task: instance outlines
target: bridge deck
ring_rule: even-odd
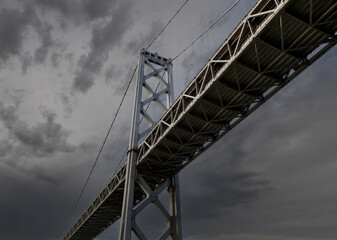
[[[167,181],[168,176],[176,174],[221,137],[229,131],[326,52],[336,44],[337,20],[337,2],[333,0],[259,0],[188,86],[142,142],[139,147],[139,156],[137,162],[137,169],[153,189],[157,188]],[[123,199],[125,172],[125,165],[123,165],[99,195],[65,236],[64,240],[70,239],[75,240],[92,239],[120,218]],[[135,205],[142,201],[145,195],[136,183],[135,190]]]

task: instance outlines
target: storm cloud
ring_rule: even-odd
[[[154,37],[158,35],[158,34],[161,30],[163,28],[163,24],[157,21],[153,21],[155,22],[152,22],[151,27],[149,32],[145,34],[142,32],[140,32],[138,37],[129,42],[127,45],[126,51],[130,51],[133,55],[135,55],[139,54],[140,50],[143,49],[147,48],[149,44],[153,41]]]
[[[85,94],[95,83],[94,79],[97,74],[100,74],[103,67],[109,56],[109,52],[115,47],[119,44],[124,34],[132,23],[132,18],[129,13],[130,11],[130,1],[125,1],[117,4],[113,10],[112,15],[110,20],[101,26],[97,25],[93,28],[92,33],[92,38],[90,44],[90,49],[88,54],[82,55],[78,63],[78,70],[76,71],[74,80],[73,84],[73,88]]]
[[[36,32],[40,39],[40,46],[35,50],[34,59],[37,64],[45,63],[45,60],[52,48],[56,46],[51,34],[53,28],[51,24],[40,19],[35,9],[28,2],[24,2],[21,9],[13,8],[4,8],[0,9],[0,35],[5,37],[0,38],[0,43],[2,47],[0,51],[0,66],[7,62],[12,57],[19,56],[22,66],[22,73],[26,73],[28,68],[30,67],[32,63],[31,54],[27,51],[23,51],[23,45],[26,43],[27,37],[32,29]]]
[[[48,11],[59,13],[61,17],[69,20],[73,23],[80,24],[84,22],[88,23],[89,22],[99,19],[111,16],[113,8],[117,1],[102,0],[99,5],[95,0],[78,0],[74,1],[60,0],[52,0],[48,1],[40,0],[32,0],[32,2],[36,4],[36,6]]]
[[[0,64],[2,64],[6,61],[13,55],[20,55],[24,39],[25,33],[27,31],[27,27],[35,16],[31,9],[25,8],[24,10],[16,9],[0,9],[0,36],[6,36],[0,38],[0,45],[2,46],[0,50]]]
[[[20,119],[17,114],[17,107],[11,106],[6,107],[1,101],[0,103],[0,118],[8,131],[9,138],[12,145],[10,148],[14,149],[14,152],[18,152],[26,156],[32,155],[38,157],[43,157],[58,151],[63,152],[70,152],[74,150],[74,147],[67,143],[67,139],[70,133],[67,130],[63,129],[61,124],[55,123],[56,114],[47,110],[43,110],[42,113],[45,122],[39,123],[34,126],[29,126],[28,123]],[[5,153],[1,154],[5,156]]]

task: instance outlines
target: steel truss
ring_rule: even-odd
[[[179,195],[179,181],[177,173],[167,179],[166,183],[155,189],[152,189],[143,177],[141,172],[136,170],[136,162],[138,155],[138,143],[141,138],[148,133],[155,124],[154,120],[152,119],[145,106],[149,106],[151,102],[157,103],[164,113],[167,110],[173,101],[172,70],[172,64],[170,59],[164,58],[152,53],[142,50],[139,57],[138,72],[133,116],[130,135],[129,150],[124,191],[124,198],[122,209],[119,240],[131,240],[132,230],[138,238],[142,240],[148,239],[136,223],[136,216],[148,205],[152,203],[156,206],[166,221],[168,226],[165,232],[159,238],[159,240],[164,240],[171,236],[172,240],[181,240],[180,202]],[[170,204],[170,212],[168,212],[158,199],[158,195],[168,187]],[[134,199],[135,185],[136,183],[146,195],[145,199],[134,208],[135,197]],[[142,116],[148,121],[149,128],[144,130],[140,130],[140,117]],[[154,91],[147,80],[154,78],[158,80],[158,85]],[[164,104],[160,98],[164,93],[166,96],[166,104]],[[146,90],[149,94],[148,98],[143,98],[143,90]],[[145,73],[145,66],[149,67],[151,72]],[[158,90],[159,83],[164,86]]]
[[[134,158],[137,170],[153,191],[170,181],[170,176],[174,176],[224,135],[275,94],[337,43],[337,2],[333,0],[259,0],[191,82],[183,92],[149,133],[140,143],[137,154]],[[109,189],[110,184],[117,181],[125,171],[125,164],[98,197],[73,227],[64,239],[91,239],[121,217],[123,199],[122,195],[125,183],[125,176],[112,193]],[[146,197],[141,186],[135,184],[134,206],[140,204]]]
[[[207,135],[208,129],[213,125],[221,128],[217,131],[209,131],[210,137],[196,151],[186,152],[186,161],[181,162],[182,168],[241,121],[251,112],[258,107],[333,46],[336,44],[336,9],[337,3],[333,1],[301,0],[296,3],[309,8],[309,22],[287,7],[291,1],[295,6],[295,1],[283,0],[265,0],[258,2],[225,42],[218,50],[175,102],[174,104],[140,145],[140,151],[138,162],[147,161],[147,157],[160,143],[163,137],[175,128],[185,116],[186,125],[193,135]],[[272,22],[278,22],[279,30],[277,34],[280,38],[278,42],[261,37],[264,28]],[[295,24],[302,34],[292,41],[285,41],[285,34],[290,38],[290,31],[295,31],[296,27],[291,25],[291,29],[285,29],[285,18]],[[220,86],[234,93],[232,98],[228,101],[224,101],[219,91]],[[225,81],[221,81],[221,76],[226,72],[232,71],[234,81],[230,83]],[[206,113],[203,102],[218,109],[216,114]],[[190,122],[193,118],[205,123],[203,127],[195,129]],[[321,7],[327,9],[314,21],[314,9]],[[247,56],[246,62],[241,61],[243,53],[250,44],[251,57]],[[270,62],[261,60],[267,51],[276,56]],[[212,87],[216,96],[212,101],[205,96]],[[194,115],[189,112],[198,105],[200,109],[200,115]],[[243,82],[242,72],[247,74],[248,81]],[[323,46],[315,55],[309,57],[310,53]],[[165,162],[170,162],[170,159],[174,159],[174,154]],[[328,7],[324,6],[327,2],[331,3]],[[265,84],[257,84],[263,80]],[[329,19],[323,22],[322,19]],[[297,53],[301,49],[301,54]],[[214,84],[219,86],[214,88]],[[193,141],[193,137],[189,142]],[[255,64],[248,63],[255,62]]]
[[[167,223],[167,228],[161,235],[158,239],[160,240],[164,240],[171,236],[171,239],[177,240],[181,240],[182,238],[180,210],[179,197],[179,190],[178,175],[171,178],[167,181],[159,188],[155,190],[151,188],[139,173],[136,178],[139,185],[146,194],[146,198],[138,205],[132,210],[131,228],[137,237],[142,240],[148,239],[137,224],[135,219],[138,214],[147,206],[151,203],[155,205]],[[169,191],[170,207],[169,211],[163,206],[158,197],[166,188]]]

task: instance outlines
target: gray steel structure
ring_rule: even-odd
[[[337,43],[337,1],[333,0],[259,0],[191,82],[139,145],[135,162],[135,167],[146,183],[145,192],[139,184],[135,184],[133,207],[140,206],[146,198],[146,191],[157,192],[164,186],[168,185],[171,179],[192,161],[276,93],[325,53]],[[70,239],[75,240],[92,239],[120,218],[122,214],[123,196],[125,188],[127,164],[124,164],[118,171],[99,195],[65,236],[64,240]]]
[[[125,179],[123,203],[121,216],[120,233],[119,240],[131,240],[131,232],[133,231],[138,238],[146,240],[146,236],[136,222],[136,216],[148,205],[152,203],[156,206],[166,221],[168,226],[159,238],[161,240],[167,239],[170,235],[172,240],[182,240],[180,213],[179,182],[178,175],[175,174],[166,179],[166,184],[162,184],[159,188],[152,189],[146,180],[146,176],[136,168],[139,146],[139,140],[150,132],[156,122],[151,117],[148,108],[152,102],[156,103],[164,113],[165,113],[173,101],[172,63],[170,59],[164,58],[152,53],[142,50],[139,56],[138,73],[133,115],[131,127],[127,166]],[[159,194],[167,188],[169,192],[170,211],[168,212],[158,198]],[[146,197],[141,203],[134,207],[136,202],[140,196],[136,196],[135,189],[135,185],[142,190],[139,194],[143,194],[142,198]],[[149,127],[144,130],[140,130],[141,116],[148,121]],[[155,90],[148,79],[155,79],[157,84]],[[166,95],[166,104],[160,99]],[[149,93],[144,97],[143,89]],[[149,71],[145,70],[146,66]]]

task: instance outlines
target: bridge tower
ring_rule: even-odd
[[[156,189],[152,189],[143,177],[141,172],[137,170],[138,147],[140,142],[152,129],[155,124],[154,115],[157,113],[149,110],[149,105],[153,102],[158,105],[164,113],[173,102],[172,64],[171,60],[149,52],[143,49],[139,54],[138,71],[134,103],[133,115],[131,125],[126,174],[123,203],[121,216],[119,240],[131,240],[132,231],[140,240],[147,239],[145,235],[136,222],[137,215],[147,206],[151,203],[155,205],[167,223],[167,228],[158,239],[162,240],[170,238],[172,240],[181,240],[182,236],[180,212],[179,180],[178,175],[172,176],[168,176],[166,183]],[[165,208],[158,198],[160,193],[166,189],[169,191],[169,211]],[[135,201],[135,184],[139,185],[143,191],[143,199],[140,203]],[[148,124],[146,128],[141,124],[142,120],[141,118],[145,119]],[[157,83],[157,87],[154,87],[155,83]]]

